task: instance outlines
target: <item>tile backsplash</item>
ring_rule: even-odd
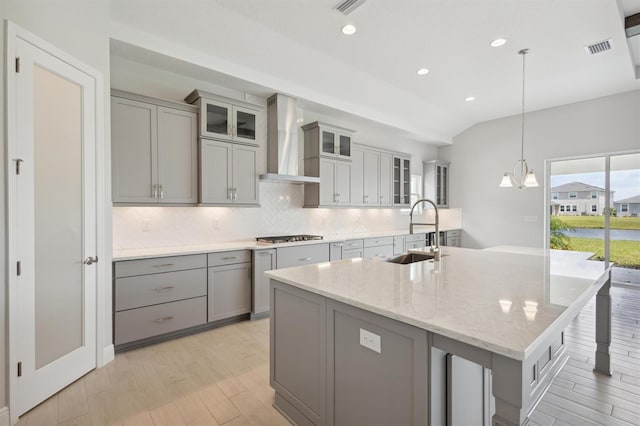
[[[342,209],[302,208],[304,185],[261,182],[260,187],[260,208],[224,207],[113,207],[113,248],[117,250],[124,249],[194,245],[252,239],[259,236],[302,234],[306,233],[324,235],[408,229],[408,211],[397,209],[364,209],[352,208]],[[441,222],[444,226],[461,227],[462,217],[460,209],[442,209]],[[416,221],[433,220],[427,217]]]

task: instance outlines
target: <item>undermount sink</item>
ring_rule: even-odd
[[[409,264],[422,261],[431,260],[435,258],[435,254],[427,253],[407,253],[390,259],[389,258],[388,262],[405,265],[405,264]]]

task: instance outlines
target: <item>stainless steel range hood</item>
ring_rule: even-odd
[[[296,107],[297,103],[296,99],[280,94],[275,94],[267,100],[267,173],[260,176],[260,181],[294,183],[320,183],[320,178],[316,177],[300,176],[298,169],[298,128]]]

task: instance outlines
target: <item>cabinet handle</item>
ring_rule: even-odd
[[[313,258],[309,257],[306,257],[308,258],[303,258],[297,259],[300,261],[309,261]]]
[[[230,257],[224,257],[220,259],[222,260],[231,260],[236,259],[236,256],[232,256]]]
[[[363,201],[364,203],[368,203],[368,201],[369,195],[364,195],[363,197]]]
[[[155,320],[153,321],[158,324],[174,319],[174,317],[172,316],[168,316],[166,317],[159,318]]]
[[[233,199],[232,196],[232,188],[228,188],[227,198],[229,199]]]
[[[173,263],[169,263],[165,264],[153,265],[153,267],[158,268],[163,267],[167,267],[172,266],[175,264]]]
[[[87,257],[83,263],[87,265],[91,265],[98,262],[98,257],[96,256],[94,257]]]
[[[227,133],[228,135],[232,135],[232,131],[231,124],[228,124],[227,129]]]
[[[342,244],[335,243],[331,245],[334,247],[341,247],[344,245]]]
[[[237,188],[232,188],[232,199],[235,200],[237,199]]]
[[[382,202],[384,200],[384,196],[382,195],[380,195],[380,201]]]
[[[159,292],[163,292],[171,290],[175,288],[175,286],[164,286],[166,287],[162,287],[154,288],[153,291]]]
[[[163,184],[160,184],[159,187],[159,198],[162,199],[164,198]]]
[[[154,184],[152,186],[152,198],[158,198],[158,185]]]

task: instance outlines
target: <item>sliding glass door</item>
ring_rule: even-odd
[[[549,162],[547,186],[549,197],[548,201],[549,225],[549,248],[574,252],[566,255],[583,257],[615,264],[613,282],[619,284],[640,284],[640,152],[603,155],[595,157],[554,160]]]

